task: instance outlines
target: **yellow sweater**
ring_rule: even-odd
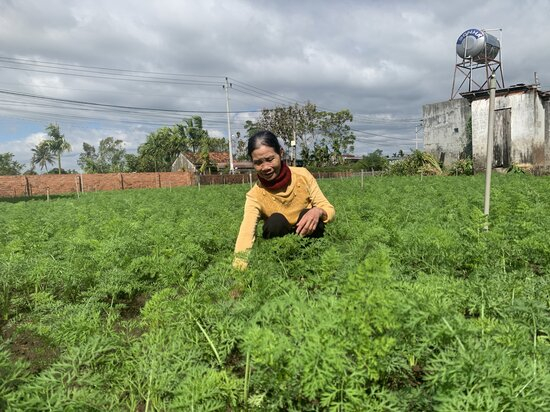
[[[235,247],[235,253],[245,252],[252,248],[255,238],[257,225],[260,218],[265,219],[275,213],[280,213],[284,215],[292,226],[296,224],[300,213],[304,208],[318,207],[326,211],[325,223],[334,220],[335,210],[323,194],[312,174],[306,168],[290,167],[291,173],[291,182],[284,191],[280,190],[273,192],[268,191],[258,182],[246,195],[243,218]],[[234,265],[240,267],[246,267],[246,259],[236,259]]]

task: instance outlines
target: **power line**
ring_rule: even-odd
[[[5,112],[14,113],[25,108],[36,108],[42,112],[33,114],[35,118],[54,115],[60,118],[76,120],[98,120],[90,115],[92,113],[101,114],[104,121],[123,123],[132,123],[157,125],[163,125],[162,120],[170,121],[178,120],[177,116],[185,114],[200,114],[205,116],[204,120],[205,124],[224,124],[213,116],[229,114],[256,114],[264,110],[213,111],[209,110],[184,110],[180,109],[109,104],[83,100],[64,99],[5,89],[0,89],[0,93],[12,100],[5,100],[11,107],[2,109]],[[49,74],[64,75],[76,77],[118,81],[132,81],[146,83],[194,86],[200,87],[221,86],[224,76],[182,74],[132,70],[94,66],[90,66],[6,57],[0,56],[0,68]],[[354,115],[354,130],[357,141],[372,143],[381,139],[394,143],[407,141],[407,138],[369,132],[361,128],[376,125],[391,126],[395,130],[400,124],[403,130],[409,125],[418,123],[418,119],[410,117],[396,118],[361,113]],[[307,104],[280,94],[232,78],[233,90],[244,96],[249,96],[255,99],[277,105],[303,105]],[[60,114],[58,109],[63,109],[66,114]],[[325,111],[331,111],[315,105]],[[139,120],[134,118],[140,116]],[[147,119],[143,120],[144,115]]]
[[[59,74],[84,78],[91,78],[107,80],[136,81],[147,83],[160,83],[171,84],[190,85],[213,86],[219,86],[218,82],[195,81],[164,78],[157,78],[141,76],[131,76],[121,77],[122,75],[117,77],[75,73],[54,71],[34,69],[14,67],[0,65],[0,68],[7,68],[17,70],[51,74]]]
[[[125,73],[145,75],[155,75],[170,76],[187,77],[223,79],[225,77],[221,75],[184,74],[182,73],[173,73],[149,71],[143,71],[95,66],[78,65],[74,64],[50,62],[18,58],[13,58],[2,56],[0,56],[0,61],[7,63],[40,67],[54,68],[62,70],[67,70],[97,73]]]
[[[141,107],[133,106],[118,105],[102,103],[82,101],[41,96],[28,93],[17,92],[8,90],[0,89],[0,94],[2,94],[39,99],[49,101],[82,105],[89,106],[111,108],[135,110],[146,111],[176,113],[227,113],[226,111],[217,111],[195,110],[170,109],[162,108]],[[229,113],[244,113],[255,112],[250,110],[245,111],[233,111]]]

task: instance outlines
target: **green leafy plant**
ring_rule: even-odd
[[[463,158],[465,159],[460,159],[453,163],[450,167],[448,171],[448,175],[473,175],[474,173],[473,162],[471,158]]]
[[[247,185],[87,193],[42,201],[0,202],[0,409],[12,410],[100,410],[300,410],[438,411],[443,410],[544,410],[549,398],[550,380],[546,366],[550,353],[549,299],[550,229],[548,178],[516,173],[493,175],[490,216],[483,215],[484,176],[437,176],[421,179],[434,164],[416,152],[398,170],[416,175],[319,180],[320,185],[337,210],[337,220],[327,225],[323,239],[304,239],[294,235],[272,240],[258,239],[249,257],[249,269],[243,272],[232,269],[233,246],[239,227]]]

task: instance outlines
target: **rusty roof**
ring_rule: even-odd
[[[212,162],[217,163],[229,163],[229,152],[209,152],[209,157]],[[183,155],[190,161],[195,164],[199,164],[203,162],[200,158],[200,153],[187,152]]]
[[[507,87],[498,89],[494,92],[496,96],[505,96],[514,93],[526,93],[532,90],[537,90],[541,98],[546,98],[550,97],[549,92],[542,92],[538,89],[538,85],[528,85],[521,83]],[[480,90],[460,93],[460,95],[466,99],[471,102],[478,99],[484,99],[489,97],[489,89]]]

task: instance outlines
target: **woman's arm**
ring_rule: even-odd
[[[241,223],[239,232],[234,249],[235,255],[233,266],[239,269],[246,269],[248,261],[248,254],[253,245],[255,240],[257,224],[260,218],[261,213],[259,204],[253,196],[247,193],[245,204],[243,219]]]
[[[309,235],[315,231],[320,220],[324,221],[327,217],[327,213],[322,208],[318,207],[313,207],[306,213],[302,217],[296,226],[296,233],[301,236],[305,236]]]
[[[322,192],[316,180],[308,170],[306,178],[308,185],[308,190],[310,195],[313,208],[320,208],[324,213],[320,217],[321,220],[326,223],[332,221],[335,216],[335,210],[333,206],[326,198]]]

